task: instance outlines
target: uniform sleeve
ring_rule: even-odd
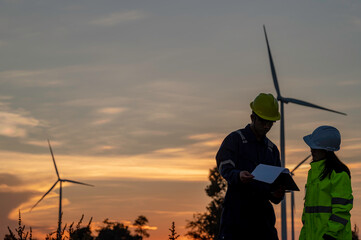
[[[231,185],[232,184],[238,184],[240,183],[240,179],[239,175],[240,171],[239,169],[236,169],[236,154],[239,142],[234,134],[231,133],[231,134],[226,137],[223,142],[218,152],[217,153],[216,158],[218,170],[223,178]]]
[[[350,211],[353,206],[353,200],[351,184],[351,180],[349,176],[346,172],[337,173],[332,171],[331,178],[331,196],[332,198],[331,202],[332,208],[332,214],[328,222],[328,230],[325,234],[336,239],[338,232],[343,229],[350,220]]]

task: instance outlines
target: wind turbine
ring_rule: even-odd
[[[280,91],[277,77],[269,44],[266,31],[265,25],[263,25],[264,32],[267,45],[268,52],[271,71],[274,84],[277,94],[277,99],[280,103],[281,109],[280,132],[281,163],[282,167],[285,167],[285,151],[284,116],[284,103],[289,104],[287,103],[292,103],[308,107],[324,110],[344,115],[347,114],[337,111],[333,110],[313,104],[305,101],[292,98],[288,98],[282,97]],[[281,203],[281,209],[282,231],[282,240],[287,240],[287,232],[286,209],[286,197]]]
[[[294,195],[294,191],[291,191],[291,226],[292,240],[294,240],[294,212],[295,204]],[[312,156],[310,155],[308,155],[305,159],[300,162],[290,173],[293,177],[294,175],[294,171],[298,169],[299,165],[300,166]]]
[[[60,240],[61,238],[61,228],[62,208],[62,184],[63,182],[67,182],[95,187],[92,185],[76,181],[65,179],[61,179],[57,168],[53,152],[49,140],[47,140],[48,142],[49,147],[50,151],[53,161],[56,173],[58,179],[57,180],[54,184],[41,198],[31,209],[30,211],[37,206],[44,197],[56,186],[58,182],[60,183],[59,200],[59,211],[58,222],[57,239]]]

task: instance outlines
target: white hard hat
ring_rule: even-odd
[[[312,149],[321,149],[329,151],[338,151],[340,148],[341,138],[340,133],[335,127],[329,126],[320,126],[314,130],[312,134],[303,137],[304,140],[307,145]]]

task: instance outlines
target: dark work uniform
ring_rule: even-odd
[[[247,171],[251,173],[259,163],[277,166],[281,166],[278,149],[266,136],[260,143],[257,139],[248,124],[246,128],[235,131],[228,135],[224,140],[216,156],[218,170],[227,181],[228,185],[223,208],[221,220],[220,239],[229,240],[278,240],[277,231],[275,227],[275,215],[273,207],[270,201],[274,203],[278,203],[283,199],[276,199],[271,194],[271,189],[270,185],[255,180],[248,183],[241,183],[239,175],[240,171]]]

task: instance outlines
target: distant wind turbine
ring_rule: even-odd
[[[268,52],[271,71],[274,84],[277,94],[277,100],[280,101],[281,111],[280,132],[281,162],[282,167],[285,167],[285,151],[284,116],[284,103],[292,103],[308,107],[324,110],[344,115],[347,114],[337,111],[333,110],[313,104],[302,100],[298,100],[293,98],[288,98],[282,97],[280,91],[276,73],[270,48],[267,36],[265,25],[263,25],[264,32],[267,45]],[[287,240],[287,236],[286,205],[286,199],[285,197],[281,204],[281,209],[282,231],[282,240]]]
[[[53,161],[56,173],[58,179],[54,184],[41,198],[31,209],[30,211],[36,207],[41,201],[57,184],[59,181],[60,185],[59,204],[59,213],[58,222],[57,239],[60,240],[61,238],[61,229],[62,209],[62,184],[63,182],[67,182],[95,187],[92,185],[75,181],[66,179],[61,179],[57,168],[54,156],[50,143],[49,139],[48,142],[48,143],[50,151]]]

